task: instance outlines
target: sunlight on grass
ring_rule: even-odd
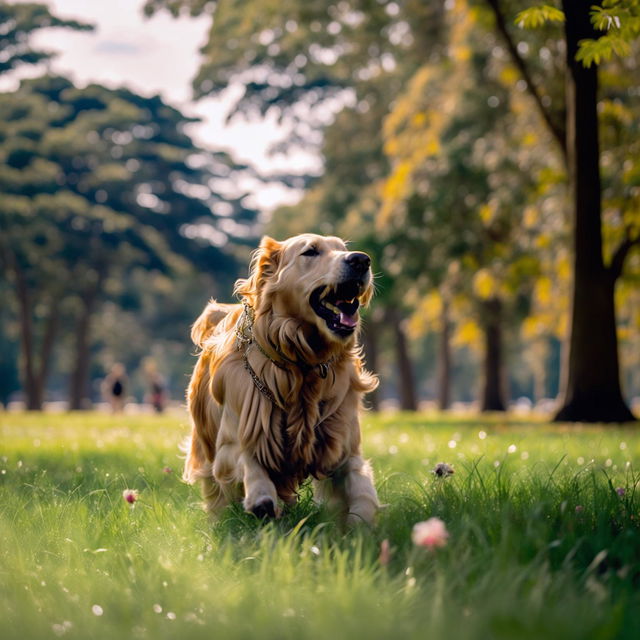
[[[422,415],[367,416],[364,432],[366,454],[372,458],[381,499],[387,504],[375,529],[346,532],[313,505],[308,487],[302,489],[300,502],[279,521],[263,525],[237,507],[229,508],[220,522],[212,526],[200,508],[197,490],[181,483],[178,444],[188,431],[185,417],[116,417],[93,414],[44,416],[1,414],[0,517],[1,552],[0,609],[4,638],[146,638],[167,637],[200,638],[434,637],[477,638],[634,638],[640,636],[639,472],[633,467],[640,453],[640,433],[631,428],[553,426],[543,423],[444,418],[433,421]],[[433,515],[443,519],[450,533],[448,545],[432,552],[411,543],[412,525]],[[441,460],[454,466],[454,475],[440,478],[431,471]],[[389,563],[379,563],[380,544],[389,540]],[[138,499],[130,504],[123,499],[124,489],[138,490]]]

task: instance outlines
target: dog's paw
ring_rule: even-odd
[[[273,500],[269,496],[264,496],[256,501],[248,510],[255,515],[258,519],[271,518],[275,518],[277,514],[276,506]]]
[[[345,523],[348,530],[349,529],[371,528],[374,526],[375,518],[373,514],[369,514],[363,515],[357,513],[349,512],[346,517]]]

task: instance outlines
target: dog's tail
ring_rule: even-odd
[[[216,328],[225,317],[238,305],[224,304],[211,300],[193,325],[191,331],[191,338],[196,346],[203,348],[207,340],[214,332]]]

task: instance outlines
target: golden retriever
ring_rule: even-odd
[[[211,301],[192,327],[192,340],[202,349],[188,388],[188,408],[192,418],[192,429],[183,478],[190,483],[200,480],[207,510],[215,514],[231,501],[242,500],[245,509],[260,518],[280,516],[280,502],[294,504],[300,483],[312,475],[316,501],[327,501],[345,514],[348,523],[372,523],[379,504],[369,464],[362,458],[359,413],[362,395],[378,386],[377,378],[363,369],[357,338],[360,306],[368,304],[373,292],[369,255],[348,250],[340,238],[305,234],[280,242],[264,236],[252,260],[249,277],[236,282],[235,293],[240,296],[243,304],[222,304]]]

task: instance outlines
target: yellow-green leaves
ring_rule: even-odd
[[[565,19],[564,13],[560,10],[550,5],[545,4],[526,9],[518,13],[515,22],[521,28],[536,28],[541,26],[548,22],[552,22],[563,23]]]
[[[576,58],[588,67],[592,64],[599,64],[610,60],[615,56],[623,58],[632,55],[632,43],[640,34],[640,0],[605,0],[601,6],[596,5],[591,7],[591,21],[595,29],[604,33],[600,38],[582,40]]]
[[[603,62],[609,61],[615,55],[621,57],[625,57],[631,54],[631,44],[619,35],[613,33],[603,36],[597,40],[591,39],[582,40],[577,54],[576,59],[583,62],[584,66],[589,67],[593,64],[599,65]]]
[[[604,34],[600,37],[581,40],[576,59],[589,68],[593,63],[597,65],[610,60],[615,56],[624,58],[632,54],[632,43],[640,34],[640,0],[606,0],[600,5],[591,6],[590,18],[594,28]],[[540,27],[550,22],[564,23],[565,19],[564,13],[559,9],[551,5],[544,4],[528,8],[518,13],[515,22],[521,28],[530,29]]]

